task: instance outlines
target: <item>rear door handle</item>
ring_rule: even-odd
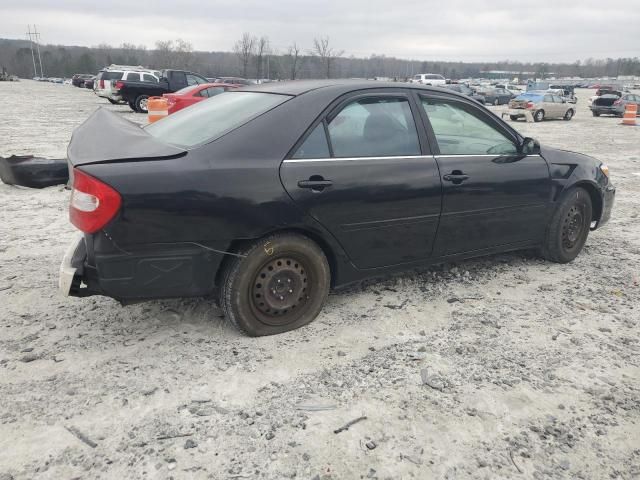
[[[449,181],[455,184],[460,184],[466,180],[467,180],[471,177],[470,176],[462,173],[450,173],[452,174],[447,174],[443,176],[444,181]]]
[[[299,188],[305,188],[310,189],[315,192],[320,192],[327,188],[332,186],[333,182],[329,180],[326,180],[321,176],[314,175],[307,180],[300,180],[297,184]]]

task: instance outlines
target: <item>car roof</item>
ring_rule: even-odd
[[[324,89],[330,89],[338,95],[359,90],[395,88],[440,92],[451,94],[456,94],[456,92],[449,89],[412,83],[398,82],[390,82],[369,80],[353,79],[337,79],[335,80],[299,80],[279,82],[274,82],[256,85],[245,86],[241,91],[245,91],[271,93],[294,96],[298,96],[313,91]],[[461,97],[466,98],[462,94]]]

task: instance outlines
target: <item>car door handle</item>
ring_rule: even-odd
[[[323,177],[314,175],[307,180],[300,180],[297,184],[299,188],[306,188],[310,189],[315,192],[320,192],[327,188],[332,186],[333,182],[329,180],[325,180]]]
[[[470,179],[469,175],[464,174],[460,172],[455,171],[450,174],[447,174],[443,176],[444,181],[449,181],[455,184],[460,184],[466,180]]]

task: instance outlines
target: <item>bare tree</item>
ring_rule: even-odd
[[[246,79],[249,64],[253,55],[254,55],[256,39],[248,33],[244,32],[240,40],[238,40],[234,46],[234,52],[238,57],[241,63],[242,67],[242,76]]]
[[[181,68],[185,69],[189,67],[193,55],[192,46],[189,42],[180,39],[174,40],[161,40],[156,42],[156,48],[154,52],[154,63],[157,68]]]
[[[344,51],[338,51],[331,47],[329,41],[329,37],[314,38],[314,47],[312,53],[320,58],[324,70],[327,78],[331,78],[331,68],[334,60],[343,55]]]
[[[287,57],[289,57],[290,65],[290,76],[291,80],[295,80],[299,71],[301,66],[300,57],[301,50],[295,41],[288,49]]]
[[[263,77],[263,61],[265,56],[269,54],[269,41],[268,37],[263,36],[256,40],[255,41],[255,54],[256,76],[257,81]]]

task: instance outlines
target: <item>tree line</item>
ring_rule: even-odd
[[[102,44],[94,47],[40,45],[44,75],[51,77],[69,77],[76,73],[96,73],[103,67],[111,64],[141,65],[153,68],[177,68],[195,71],[207,77],[228,76],[240,76],[246,78],[294,79],[313,78],[365,78],[382,77],[404,79],[418,73],[436,73],[454,79],[484,76],[482,72],[493,70],[515,72],[520,78],[558,76],[571,76],[589,78],[608,76],[633,75],[640,76],[640,61],[639,57],[629,58],[588,59],[571,63],[530,63],[515,61],[477,62],[427,61],[410,60],[373,54],[365,58],[344,55],[344,51],[334,46],[328,37],[315,38],[312,44],[306,47],[294,42],[282,51],[272,48],[268,37],[244,33],[235,44],[232,52],[209,52],[195,51],[190,43],[181,39],[157,41],[154,49],[148,49],[143,45],[124,43],[118,46]],[[26,40],[0,39],[0,67],[6,68],[7,72],[23,78],[34,77],[30,45]]]

